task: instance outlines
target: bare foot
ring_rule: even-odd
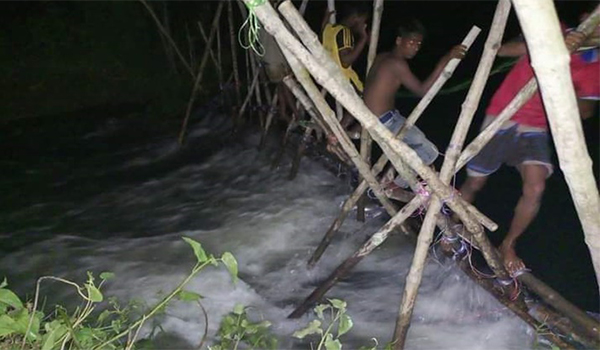
[[[499,248],[502,255],[504,266],[507,271],[511,277],[516,277],[516,275],[526,269],[524,262],[516,255],[516,251],[512,245],[503,243]]]

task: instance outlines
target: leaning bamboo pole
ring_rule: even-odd
[[[371,29],[371,34],[367,59],[367,68],[365,78],[366,83],[368,75],[376,55],[377,51],[380,27],[383,10],[383,0],[373,0],[373,17]],[[370,159],[372,151],[372,140],[366,129],[361,129],[361,138],[360,149],[361,155],[366,162],[371,165]],[[357,219],[363,223],[365,220],[364,208],[366,201],[366,197],[364,194],[357,204]]]
[[[368,188],[367,182],[362,181],[353,193],[343,204],[340,214],[334,221],[324,236],[321,242],[309,260],[308,265],[310,268],[318,261],[336,233],[343,223],[347,215],[356,204],[358,200]],[[446,82],[452,75],[454,71],[458,66],[459,60],[451,60],[444,69],[443,73],[437,78],[425,95],[411,113],[407,119],[405,124],[395,137],[400,139],[409,128],[412,127],[423,112]],[[376,176],[381,172],[389,159],[384,154],[378,160],[371,170]],[[465,38],[462,43],[469,48],[473,42],[478,32],[472,30]],[[496,228],[490,224],[485,224],[487,228],[493,231]]]
[[[312,81],[308,73],[302,64],[289,51],[285,46],[280,45],[284,54],[297,79],[312,100],[315,106],[332,132],[337,137],[345,152],[349,155],[350,159],[374,190],[375,194],[390,215],[395,215],[397,211],[394,205],[385,197],[381,188],[376,178],[372,174],[368,165],[362,159],[336,118],[334,113],[328,105],[316,86]]]
[[[239,122],[239,116],[235,113],[240,106],[241,99],[240,88],[240,82],[238,66],[237,47],[237,41],[235,33],[235,25],[234,21],[233,14],[232,2],[237,0],[229,0],[227,4],[228,19],[230,39],[230,44],[232,63],[232,67],[234,79],[235,89],[235,105],[232,112],[233,112],[232,116],[234,119],[234,124],[237,129]]]
[[[258,148],[259,150],[263,149],[266,143],[268,132],[272,123],[273,117],[277,110],[276,106],[277,106],[279,95],[277,91],[275,90],[274,94],[271,99],[265,122],[265,125],[262,132],[261,137]]]
[[[162,35],[167,39],[174,49],[181,61],[184,66],[188,71],[191,75],[193,79],[197,77],[196,76],[193,71],[189,63],[185,59],[174,41],[162,24],[152,9],[145,0],[139,0],[145,8],[146,8],[153,19]]]
[[[204,53],[198,71],[191,94],[190,98],[187,105],[186,112],[179,135],[178,142],[181,147],[183,143],[188,122],[191,112],[197,93],[201,81],[203,76],[204,68],[208,60],[210,50],[206,49]],[[211,30],[209,36],[207,47],[211,47],[213,41],[215,36],[216,30],[218,29],[220,16],[222,10],[223,4],[221,1],[218,6],[211,26]]]
[[[221,85],[223,79],[222,76],[222,72],[221,68],[220,63],[215,54],[212,47],[212,43],[209,47],[209,39],[207,35],[206,34],[201,22],[199,21],[198,20],[197,24],[205,45],[205,50],[208,50],[210,55],[211,60],[213,63],[217,72],[218,78]],[[217,38],[219,30],[217,27]]]
[[[532,2],[513,0],[516,12],[527,42],[531,59],[531,64],[539,81],[541,93],[557,152],[560,167],[563,172],[581,222],[596,274],[599,291],[600,291],[600,197],[592,168],[592,162],[588,153],[578,110],[576,96],[571,81],[569,61],[571,57],[564,44],[557,15],[552,1],[548,0]]]
[[[485,44],[485,49],[471,86],[465,100],[451,139],[446,151],[443,164],[440,173],[440,178],[444,183],[449,184],[455,172],[455,165],[471,124],[497,52],[502,39],[510,9],[510,0],[499,0],[488,37]],[[429,248],[433,238],[433,234],[443,202],[438,198],[434,198],[430,203],[418,237],[417,244],[410,269],[406,277],[405,287],[399,311],[392,343],[394,350],[400,350],[404,348],[406,337],[410,323]],[[494,259],[496,265],[503,266],[499,261],[499,257],[494,250],[490,250],[492,259]],[[498,269],[505,273],[496,276],[502,278],[509,277],[502,268]]]

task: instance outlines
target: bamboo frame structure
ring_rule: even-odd
[[[558,155],[560,168],[563,172],[581,222],[596,274],[597,284],[600,292],[600,197],[592,169],[592,162],[587,151],[574,90],[571,81],[569,61],[570,56],[563,42],[558,19],[553,3],[549,0],[530,2],[519,0],[512,0],[528,45],[532,65],[540,85],[540,89]]]
[[[485,44],[485,50],[466,98],[449,144],[446,151],[444,161],[440,173],[440,178],[444,183],[449,184],[455,172],[455,164],[460,154],[460,150],[465,140],[491,69],[497,51],[501,42],[511,6],[509,0],[499,0],[488,37]],[[443,204],[439,198],[434,198],[430,203],[419,234],[412,263],[406,278],[405,287],[398,315],[392,343],[394,350],[400,350],[404,348],[406,337],[410,323],[429,248],[432,241],[437,219]],[[499,262],[499,257],[493,249],[492,254],[495,260]]]
[[[312,38],[305,35],[301,26],[292,25],[310,53],[284,29],[283,25],[268,3],[254,8],[255,12],[267,30],[274,36],[290,63],[294,62],[295,74],[312,100],[315,94],[321,96],[310,78],[309,73],[352,113],[380,145],[384,152],[382,169],[385,164],[385,155],[389,156],[393,166],[402,172],[404,162],[428,182],[433,193],[429,204],[428,217],[432,217],[423,225],[421,236],[427,241],[427,231],[432,231],[435,224],[442,225],[438,216],[439,208],[444,201],[459,215],[466,225],[465,230],[470,231],[469,237],[475,245],[482,249],[488,263],[499,278],[506,278],[506,274],[498,259],[498,253],[488,242],[480,225],[469,218],[476,209],[454,197],[446,186],[453,174],[459,170],[466,161],[468,147],[460,154],[460,150],[466,137],[466,133],[478,101],[481,96],[481,90],[487,78],[499,41],[491,42],[492,34],[498,31],[493,29],[488,40],[482,61],[463,107],[456,129],[446,153],[446,158],[439,179],[420,166],[411,153],[405,150],[403,143],[393,139],[373,121],[373,116],[360,105],[348,86],[342,83],[339,74],[334,70],[328,70],[328,62],[322,58],[320,51],[312,46]],[[425,203],[429,198],[418,195],[403,208],[354,254],[343,262],[328,278],[322,287],[314,291],[304,304],[293,312],[290,317],[300,316],[303,312],[300,308],[309,305],[311,300],[316,301],[347,271],[359,262],[366,255],[385,240],[393,228],[417,208]],[[305,101],[303,105],[308,106],[307,110],[315,122],[319,120],[315,108],[322,114],[327,124],[323,129],[327,132],[329,126],[334,134],[339,133],[339,125],[333,116],[331,109],[322,111],[316,101],[314,107]],[[528,312],[522,300],[507,306],[534,327],[540,324],[540,316],[531,317],[532,308]],[[594,337],[598,338],[598,326],[593,322],[587,324],[588,335],[574,339],[585,345],[590,344],[599,345]],[[516,110],[528,99],[527,94],[535,92],[536,86],[530,83],[525,90],[525,101],[515,102],[516,98],[509,106]],[[521,282],[534,285],[538,283],[533,275],[526,273],[518,277]],[[562,342],[560,338],[550,336],[551,341],[562,348],[570,348],[571,344]],[[535,293],[545,298],[552,297],[554,292],[533,288]],[[368,166],[360,172],[370,176],[377,175]],[[499,7],[504,6],[508,14],[510,3],[506,0],[500,0]],[[408,128],[414,124],[414,110],[406,124]],[[576,322],[580,326],[591,319],[584,316],[582,322]],[[415,297],[419,283],[413,283]],[[510,108],[502,112],[504,117],[510,113]],[[425,258],[429,244],[420,244],[425,247]],[[558,328],[562,331],[569,333],[568,328]],[[534,311],[544,314],[548,310],[542,311],[538,310]],[[286,17],[289,23],[294,23],[290,18]],[[413,264],[413,268],[418,269],[418,264]],[[552,301],[544,300],[555,307]],[[487,280],[487,286],[490,288],[491,282]],[[348,152],[356,151],[353,146]],[[410,316],[404,317],[410,323]],[[407,275],[407,285],[411,277]],[[279,10],[285,15],[282,6]],[[597,189],[595,199],[598,200]],[[486,283],[478,283],[485,287]],[[293,81],[288,76],[287,81]],[[302,90],[296,85],[296,90]],[[313,86],[308,86],[307,81]],[[377,164],[372,169],[376,170]],[[406,331],[401,329],[400,333]]]
[[[342,207],[341,212],[329,228],[321,242],[309,260],[308,266],[313,267],[320,258],[335,234],[342,225],[347,215],[357,202],[358,200],[368,188],[367,183],[363,181],[359,185],[354,192],[344,203]],[[458,66],[459,60],[452,60],[447,65],[428,91],[408,117],[405,124],[395,137],[400,139],[408,129],[414,125],[414,124],[445,83],[452,75],[454,71]],[[386,156],[382,155],[378,160],[372,170],[376,177],[382,171],[388,160]],[[475,32],[470,32],[463,41],[464,46],[470,47],[475,38]],[[485,224],[491,230],[496,230],[493,225]]]

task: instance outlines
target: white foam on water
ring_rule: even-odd
[[[8,275],[10,284],[20,291],[33,290],[36,277],[48,274],[83,282],[86,271],[113,271],[117,277],[106,284],[105,292],[124,301],[137,298],[152,304],[183,280],[194,264],[193,250],[180,238],[185,235],[201,242],[207,252],[220,256],[225,251],[232,252],[238,261],[241,278],[235,286],[224,268],[207,268],[185,288],[204,295],[203,304],[209,315],[208,338],[213,341],[221,319],[238,303],[253,307],[251,315],[271,320],[273,332],[281,338],[280,348],[309,349],[309,344],[291,339],[291,334],[315,317],[310,313],[297,320],[287,320],[287,315],[371,234],[386,222],[381,216],[362,224],[349,217],[338,236],[314,269],[307,271],[306,262],[339,211],[339,206],[349,193],[347,186],[316,163],[305,158],[295,181],[286,180],[289,164],[275,171],[270,171],[270,159],[266,153],[258,153],[253,146],[234,145],[218,152],[201,164],[190,165],[141,183],[116,186],[65,211],[61,219],[87,222],[89,232],[55,232],[55,238],[34,244],[0,258],[1,271]],[[425,269],[407,342],[407,349],[519,349],[532,347],[532,338],[527,326],[450,264],[442,266],[431,258]],[[369,344],[374,336],[382,345],[391,338],[406,274],[412,260],[413,242],[396,234],[357,265],[350,274],[327,293],[326,297],[345,299],[355,327],[342,339],[347,349]],[[176,301],[161,318],[162,328],[175,338],[166,343],[174,348],[190,348],[199,343],[205,324],[201,309]],[[48,284],[44,289],[55,300],[69,300],[73,290]],[[151,328],[149,324],[141,336],[147,335]]]

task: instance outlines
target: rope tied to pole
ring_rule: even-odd
[[[264,4],[266,0],[251,0],[247,1],[244,1],[249,11],[248,16],[240,28],[238,35],[238,39],[241,47],[247,50],[251,49],[260,57],[264,56],[265,50],[259,39],[261,26],[258,18],[255,13],[255,8]],[[246,28],[246,34],[243,35],[244,28]]]

